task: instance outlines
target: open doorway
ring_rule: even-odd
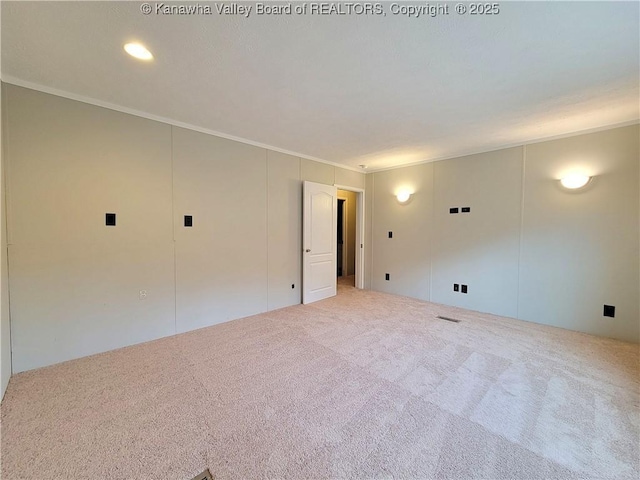
[[[337,277],[339,278],[347,275],[348,266],[347,255],[347,249],[345,243],[347,230],[346,207],[347,199],[340,196],[342,191],[338,191],[337,210],[337,263],[336,261],[337,269]]]
[[[362,198],[364,191],[354,191],[346,187],[337,186],[337,258],[336,276],[338,285],[362,288],[361,283],[357,282],[363,276],[359,271],[363,258],[361,254],[363,247],[361,240],[362,236],[360,230],[363,218],[362,209],[364,203]]]
[[[339,189],[337,192],[338,196],[337,217],[337,280],[339,285],[355,286],[355,204],[356,202],[355,193]]]
[[[353,283],[356,289],[364,289],[364,217],[365,191],[361,188],[337,185],[328,185],[305,181],[303,185],[303,223],[302,282],[302,302],[306,304],[334,296],[339,291],[338,280],[350,281],[349,269],[350,261],[343,258],[349,254],[349,245],[353,245],[355,264]],[[338,277],[337,259],[338,195],[338,189],[355,194],[355,198],[349,194],[343,196],[341,225],[343,237],[341,251],[343,276]],[[350,217],[355,219],[355,233],[349,234],[349,228],[343,225]],[[349,197],[355,206],[355,214],[349,214]],[[346,285],[341,289],[354,288]]]

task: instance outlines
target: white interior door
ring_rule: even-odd
[[[336,295],[337,268],[337,190],[335,186],[324,185],[305,181],[303,189],[303,294],[302,299],[304,304],[310,303]]]

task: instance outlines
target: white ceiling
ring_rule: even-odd
[[[58,91],[137,111],[314,158],[355,167],[365,163],[371,170],[489,150],[565,134],[636,121],[639,117],[640,7],[639,2],[501,2],[498,16],[457,15],[451,2],[449,16],[410,18],[391,14],[385,1],[385,16],[331,15],[258,16],[254,10],[248,18],[216,14],[201,16],[142,15],[139,2],[2,2],[2,79],[11,83],[40,86],[46,91]],[[144,43],[156,57],[152,63],[139,62],[123,53],[122,44],[135,39]]]

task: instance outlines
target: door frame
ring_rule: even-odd
[[[344,185],[334,184],[335,187],[340,190],[350,191],[356,193],[356,237],[355,241],[356,245],[355,262],[355,287],[359,289],[364,289],[364,271],[365,247],[364,243],[365,233],[365,189]]]
[[[348,251],[346,247],[349,240],[347,228],[348,224],[348,218],[347,220],[348,210],[348,197],[341,196],[339,192],[338,193],[337,199],[344,201],[343,205],[342,220],[343,241],[342,254],[342,263],[343,267],[342,272],[342,277],[346,277],[345,270],[347,263],[348,257],[347,253]]]

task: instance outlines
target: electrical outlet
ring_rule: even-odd
[[[388,237],[389,239],[393,238],[393,232],[391,231],[388,232]]]
[[[191,215],[185,215],[184,218],[184,227],[192,227],[193,225],[193,220]]]
[[[615,317],[615,306],[609,305],[604,305],[603,314],[603,316],[608,317]]]
[[[391,274],[387,273],[385,275],[385,280],[389,281],[390,279],[390,275]]]
[[[291,287],[293,289],[295,289],[295,284],[292,284]]]
[[[453,286],[453,288],[454,292],[458,292],[459,290],[459,284],[455,283]]]
[[[468,292],[468,286],[463,284],[462,286],[461,284],[461,291],[463,294],[467,294]]]
[[[105,216],[105,225],[108,226],[116,226],[116,214],[114,213],[106,213]]]
[[[459,211],[458,207],[453,207],[449,209],[450,214],[457,214]]]
[[[462,213],[470,213],[471,210],[470,207],[462,207],[461,210]]]
[[[145,290],[140,290],[139,295],[140,300],[142,300],[146,299],[147,295],[147,291]]]

